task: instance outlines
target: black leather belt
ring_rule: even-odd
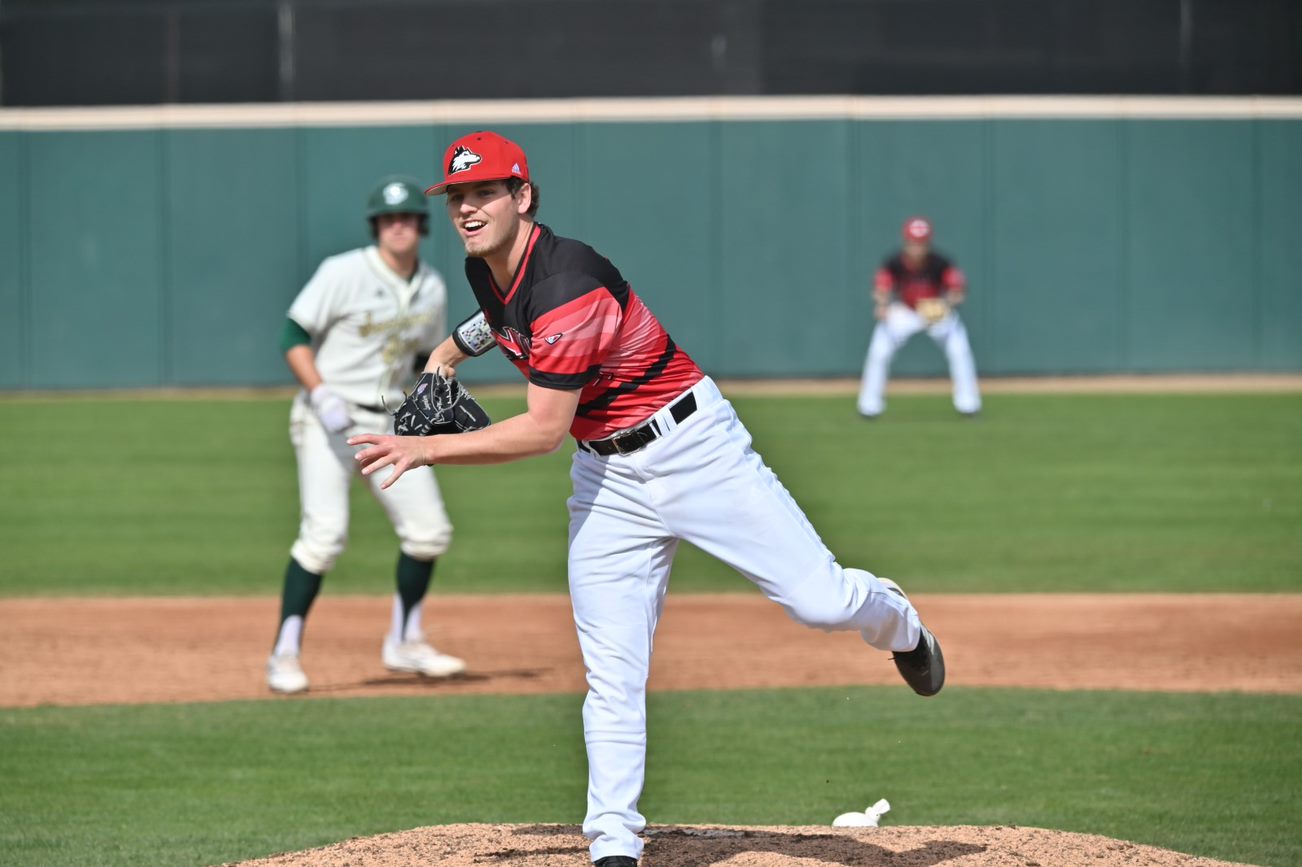
[[[588,452],[602,456],[617,454],[625,455],[638,451],[662,435],[658,422],[654,418],[636,428],[601,440],[578,441],[578,446]],[[697,401],[694,393],[689,392],[670,406],[670,413],[676,423],[680,424],[697,410]]]

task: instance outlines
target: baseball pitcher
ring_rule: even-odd
[[[568,573],[573,612],[590,688],[582,711],[589,769],[587,813],[583,826],[596,867],[635,867],[642,852],[645,819],[637,808],[646,769],[646,688],[653,643],[677,546],[684,539],[732,566],[798,622],[822,630],[856,630],[869,646],[892,652],[901,677],[920,695],[935,695],[944,683],[941,649],[897,584],[839,564],[781,483],[752,448],[750,436],[727,399],[669,334],[613,263],[583,242],[559,236],[534,219],[540,202],[523,148],[495,133],[479,131],[453,142],[444,156],[445,179],[427,192],[446,195],[446,210],[466,250],[466,277],[481,309],[433,351],[425,369],[444,374],[468,358],[498,347],[527,379],[527,411],[486,427],[450,436],[351,436],[365,473],[387,473],[386,486],[403,487],[407,474],[433,464],[503,463],[555,451],[570,436],[577,442],[571,470]],[[636,203],[636,183],[630,180],[621,195]]]

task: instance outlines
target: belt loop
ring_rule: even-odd
[[[670,413],[676,423],[680,423],[693,414],[698,408],[696,396],[694,392],[690,390],[670,407]]]

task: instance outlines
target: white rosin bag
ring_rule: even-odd
[[[886,799],[881,799],[862,812],[850,812],[839,815],[832,822],[832,827],[878,827],[881,816],[890,811],[890,805]]]

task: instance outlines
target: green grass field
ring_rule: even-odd
[[[1302,591],[1302,395],[991,396],[980,421],[961,421],[942,397],[894,397],[889,415],[872,424],[858,420],[849,397],[746,398],[735,401],[764,454],[840,558],[930,591]],[[887,824],[1015,824],[1103,834],[1230,860],[1276,865],[1302,864],[1302,696],[1077,693],[957,688],[924,703],[902,688],[653,694],[650,766],[643,806],[653,823],[816,824],[885,796],[894,805]],[[585,784],[578,696],[445,698],[241,702],[225,704],[0,710],[0,862],[8,864],[207,864],[323,844],[352,836],[448,822],[578,822]],[[284,400],[68,399],[0,400],[0,424],[11,444],[0,458],[0,595],[275,594],[297,523],[297,495]],[[458,536],[436,575],[437,592],[563,591],[568,453],[509,466],[439,470]],[[351,545],[324,592],[389,593],[395,545],[384,517],[358,490]],[[675,571],[674,591],[749,590],[741,579],[693,551],[683,551]],[[495,417],[519,410],[518,400],[487,401]]]
[[[896,577],[918,591],[1293,591],[1302,585],[1302,395],[994,395],[979,421],[962,421],[940,397],[896,397],[883,420],[860,421],[849,397],[745,398],[735,401],[764,455],[841,560]],[[0,545],[6,553],[0,595],[275,593],[298,522],[297,490],[284,400],[17,400],[0,401],[0,423],[13,445],[0,458]],[[440,468],[439,475],[456,529],[454,547],[438,565],[438,588],[458,592],[563,592],[569,452],[507,466]],[[328,592],[387,591],[397,546],[381,510],[357,486],[351,546],[328,579]],[[735,573],[692,550],[684,550],[675,569],[675,591],[748,589]],[[520,410],[519,401],[487,401],[495,418]]]
[[[888,825],[1015,824],[1096,833],[1239,861],[1292,866],[1302,859],[1296,821],[1302,775],[1302,697],[1161,695],[956,689],[925,703],[902,687],[652,694],[648,782],[642,805],[653,823],[828,824],[835,815],[885,797],[892,803]],[[0,847],[6,864],[210,864],[320,845],[354,836],[452,822],[581,822],[585,784],[579,696],[329,700],[1,711]]]

